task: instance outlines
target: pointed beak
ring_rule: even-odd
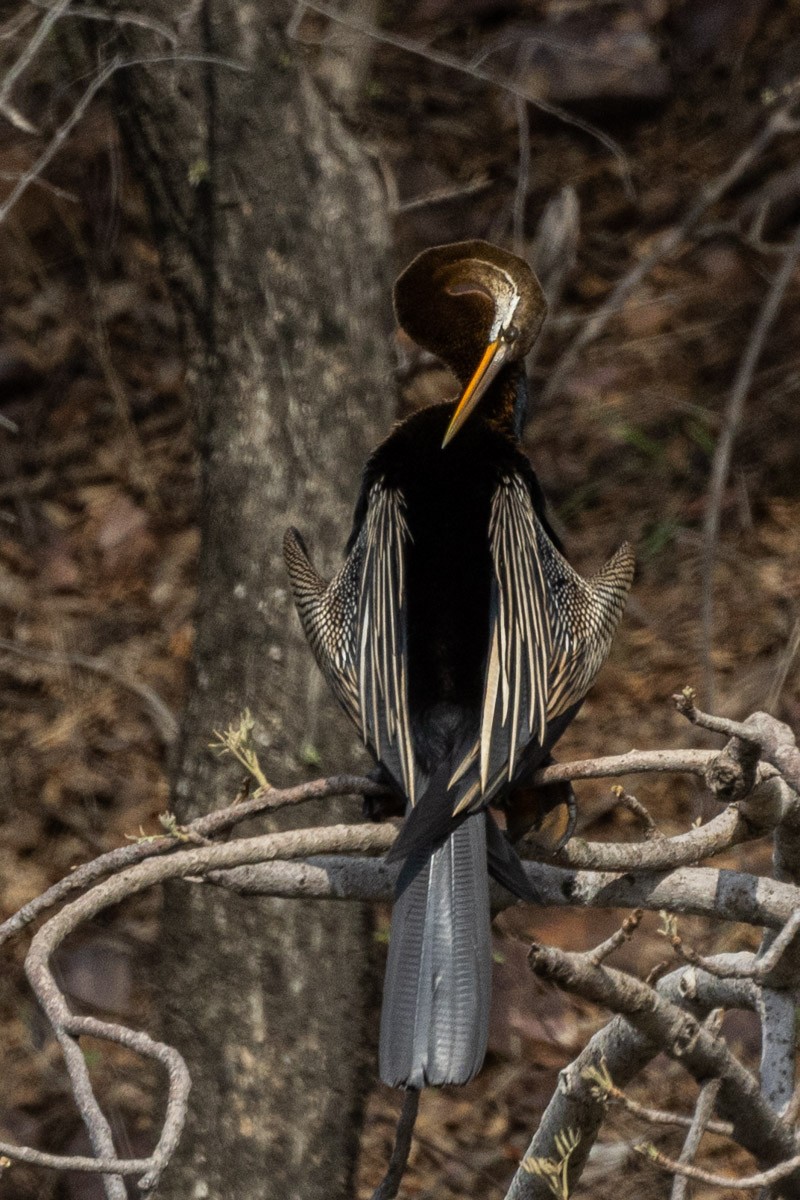
[[[442,448],[446,447],[468,418],[488,388],[507,359],[508,351],[508,343],[499,339],[489,343],[472,377],[463,392],[443,439]]]

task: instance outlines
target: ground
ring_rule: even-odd
[[[5,916],[78,863],[154,825],[167,805],[170,755],[190,657],[198,533],[191,409],[176,326],[137,186],[118,142],[113,112],[99,98],[41,184],[30,188],[0,231],[0,414],[16,427],[0,430],[0,694],[3,701],[0,911]],[[670,693],[691,682],[704,694],[714,684],[716,710],[738,716],[763,707],[798,727],[800,676],[794,668],[800,587],[800,484],[796,432],[800,277],[794,278],[753,377],[724,495],[715,580],[714,643],[704,645],[699,620],[710,461],[743,350],[798,216],[797,134],[777,136],[728,194],[635,289],[553,396],[538,404],[525,437],[574,565],[590,572],[625,538],[637,547],[639,566],[631,602],[608,666],[557,753],[563,758],[690,743],[694,735],[669,704]],[[370,43],[348,119],[381,170],[390,207],[397,267],[424,245],[476,235],[519,244],[543,266],[554,233],[535,239],[544,209],[565,185],[575,189],[580,215],[575,241],[565,232],[560,259],[568,268],[532,371],[541,392],[572,338],[621,279],[755,136],[800,64],[797,6],[764,2],[512,3],[419,0],[401,21],[385,13],[385,27],[510,78],[512,71],[621,144],[633,188],[627,188],[617,159],[596,138],[529,107],[520,140],[520,110],[508,92],[397,47]],[[525,911],[497,921],[497,975],[492,1048],[486,1070],[467,1088],[425,1094],[405,1194],[416,1197],[501,1197],[559,1072],[605,1018],[598,1010],[540,988],[526,972],[525,949],[533,937],[569,948],[587,947],[615,927],[620,914]],[[19,944],[0,982],[4,1092],[0,1136],[73,1151],[83,1145],[52,1045],[24,987]],[[146,984],[159,900],[152,896],[113,914],[63,950],[58,971],[69,995],[138,1022],[156,1001]],[[628,1144],[650,1136],[674,1152],[680,1142],[614,1116],[581,1186],[599,1200],[616,1192],[621,1168],[636,1195],[667,1195],[666,1181],[632,1156]],[[144,1153],[154,1117],[150,1073],[105,1049],[95,1063],[126,1150]],[[714,809],[688,779],[644,783],[638,791],[666,833],[678,831]],[[367,1200],[386,1160],[397,1099],[379,1086],[370,1097],[358,1196]],[[453,392],[447,375],[398,339],[399,411]],[[632,837],[635,827],[600,783],[580,786],[581,832],[595,838]],[[95,1197],[96,1182],[13,1170],[0,1185],[8,1200]],[[317,45],[331,31],[323,18],[307,18],[300,28],[310,69],[335,93],[349,44]],[[658,1060],[631,1094],[688,1109],[693,1092],[678,1068]],[[669,955],[654,914],[618,961],[642,973]],[[752,946],[752,933],[682,921],[683,936],[702,950]],[[0,183],[31,162],[32,138],[4,123],[0,129]],[[759,1038],[751,1020],[736,1016],[725,1030],[752,1062]],[[758,847],[747,860],[767,866]]]

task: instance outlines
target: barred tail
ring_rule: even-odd
[[[487,1046],[491,982],[491,941],[487,862],[486,815],[482,812],[463,820],[436,850],[415,849],[406,860],[399,879],[392,919],[380,1030],[380,1075],[389,1086],[416,1088],[469,1081],[481,1067]]]

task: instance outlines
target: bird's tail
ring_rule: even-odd
[[[491,945],[487,858],[486,813],[480,812],[462,821],[436,849],[418,848],[409,853],[399,877],[392,919],[380,1030],[380,1075],[389,1086],[416,1088],[469,1081],[481,1067],[487,1046],[491,982]]]

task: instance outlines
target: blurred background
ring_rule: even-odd
[[[759,137],[800,80],[800,7],[795,0],[421,0],[409,4],[348,0],[343,26],[320,6],[296,11],[293,48],[371,156],[385,196],[395,269],[426,245],[484,237],[522,252],[537,265],[551,301],[549,319],[530,368],[536,404],[524,438],[572,561],[584,573],[596,568],[624,538],[634,542],[640,562],[633,595],[610,662],[557,752],[561,759],[699,742],[668,702],[671,693],[690,683],[721,712],[739,717],[763,707],[797,727],[800,716],[800,463],[796,430],[800,376],[800,275],[795,271],[752,377],[723,490],[711,593],[704,535],[712,460],[741,358],[800,217],[800,137],[792,129],[769,136],[716,202],[688,223],[692,207]],[[169,772],[191,652],[198,546],[196,449],[180,337],[137,181],[124,152],[113,104],[101,89],[46,170],[19,197],[0,222],[0,823],[0,915],[6,916],[79,863],[156,824],[169,802]],[[500,1197],[562,1068],[604,1019],[589,1006],[538,987],[524,965],[530,937],[580,949],[610,932],[620,915],[563,910],[506,914],[497,923],[494,1029],[488,1067],[468,1088],[425,1094],[405,1194],[417,1197]],[[53,1045],[23,983],[21,942],[12,945],[0,971],[0,1136],[66,1152],[83,1152],[84,1143]],[[150,1027],[159,1001],[148,984],[160,898],[151,894],[110,913],[59,954],[59,979],[73,1000]],[[36,129],[0,117],[0,204],[7,200],[68,110],[75,82],[63,44],[50,37],[27,68],[13,99]],[[158,1116],[151,1071],[121,1050],[105,1048],[94,1065],[124,1150],[145,1154]],[[621,1168],[636,1195],[666,1196],[670,1185],[629,1153],[639,1134],[628,1118],[613,1115],[581,1185],[598,1199],[618,1193]],[[454,393],[448,373],[397,336],[398,415]],[[637,792],[667,834],[713,811],[691,780],[642,780]],[[378,1087],[369,1099],[357,1195],[368,1198],[386,1162],[396,1097]],[[97,1182],[14,1169],[0,1177],[0,1195],[11,1200],[95,1200]],[[603,782],[578,786],[583,837],[640,836]],[[676,1067],[659,1058],[631,1093],[666,1106],[688,1104],[694,1092]],[[624,279],[674,232],[675,243],[609,311],[603,329],[572,362],[563,356]],[[36,6],[7,4],[0,25],[0,82],[25,43]],[[619,960],[643,974],[670,955],[653,914]],[[753,946],[753,934],[686,919],[680,932],[701,951]],[[758,1026],[738,1014],[725,1028],[749,1063],[757,1060]],[[673,1153],[680,1135],[647,1133]]]

